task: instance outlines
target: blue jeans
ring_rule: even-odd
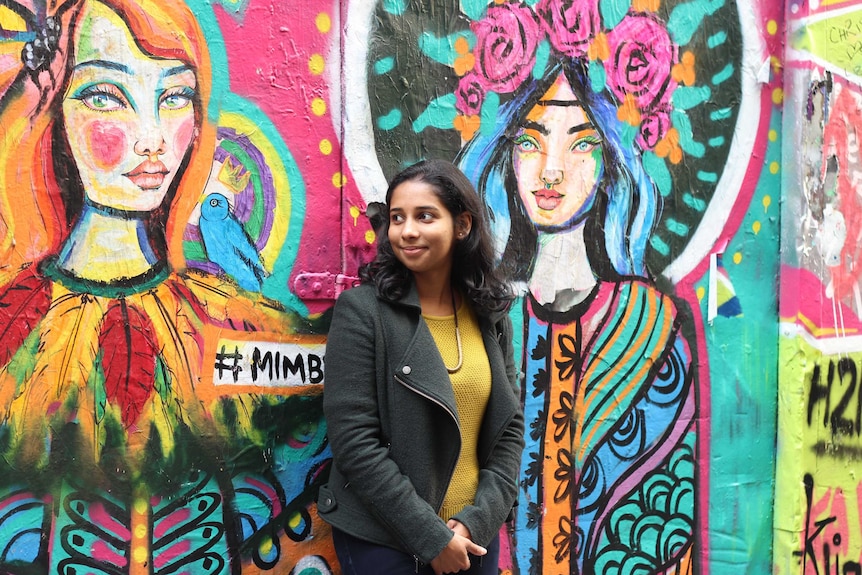
[[[332,534],[335,549],[342,571],[342,575],[416,575],[434,575],[433,569],[428,565],[418,563],[413,556],[405,552],[361,540],[333,527]],[[488,553],[483,557],[470,556],[471,567],[458,573],[470,575],[498,575],[499,549],[499,536],[496,536],[487,548]]]

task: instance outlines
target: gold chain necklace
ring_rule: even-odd
[[[458,363],[452,368],[445,366],[448,373],[452,374],[457,372],[461,369],[463,361],[463,355],[461,337],[458,319],[458,311],[456,307],[456,303],[454,293],[454,287],[451,287],[451,294],[454,317],[455,331],[458,355]]]

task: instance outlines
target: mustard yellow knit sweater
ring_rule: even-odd
[[[450,376],[455,398],[462,442],[460,455],[439,514],[442,519],[447,520],[472,503],[478,486],[479,468],[477,446],[481,425],[491,388],[491,372],[477,318],[469,306],[462,304],[457,313],[462,342],[463,362],[461,368]],[[439,317],[423,315],[440,352],[446,366],[453,369],[458,363],[458,353],[454,315]]]

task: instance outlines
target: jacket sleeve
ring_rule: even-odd
[[[378,386],[386,385],[386,357],[383,331],[379,328],[378,309],[372,293],[367,290],[352,290],[342,293],[336,304],[327,342],[325,383],[323,405],[334,464],[349,483],[349,488],[402,545],[405,549],[425,563],[430,563],[448,543],[454,534],[431,506],[419,496],[409,478],[401,473],[396,463],[391,459],[382,433],[378,399]]]
[[[493,385],[506,385],[512,396],[516,408],[512,417],[504,427],[489,456],[480,469],[478,486],[473,505],[466,507],[453,517],[465,525],[470,531],[473,541],[485,547],[499,531],[517,498],[519,473],[521,457],[524,446],[524,419],[514,362],[511,321],[507,316],[503,321],[502,336],[499,340],[505,361],[507,381],[495,381]]]

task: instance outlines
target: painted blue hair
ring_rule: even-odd
[[[570,59],[555,63],[541,79],[529,79],[498,112],[496,125],[486,133],[480,131],[459,154],[457,163],[483,197],[489,212],[494,232],[498,239],[506,238],[504,244],[498,244],[498,252],[502,252],[500,266],[508,279],[525,281],[529,278],[535,254],[537,233],[535,225],[529,220],[519,196],[512,163],[513,141],[515,134],[534,105],[548,90],[560,73],[564,73],[574,93],[583,104],[585,111],[602,138],[603,160],[595,202],[585,224],[588,252],[593,270],[600,278],[609,280],[621,276],[649,277],[645,261],[646,250],[655,221],[660,210],[656,187],[643,168],[640,150],[636,144],[625,145],[623,133],[625,126],[617,117],[617,104],[608,91],[594,92],[582,61]]]

